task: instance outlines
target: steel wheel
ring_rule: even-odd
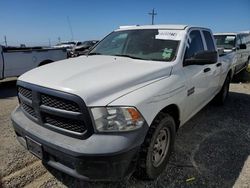
[[[170,134],[171,134],[169,129],[167,128],[163,128],[159,133],[155,141],[153,149],[152,159],[152,163],[154,167],[159,167],[157,166],[161,165],[165,158],[169,149],[170,143]]]
[[[145,179],[151,180],[156,178],[164,171],[174,145],[176,130],[175,121],[173,117],[166,113],[160,112],[150,126],[139,154],[138,165],[135,174],[135,176],[140,178]]]

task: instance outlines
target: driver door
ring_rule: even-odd
[[[208,99],[208,88],[209,90],[208,84],[207,75],[209,71],[209,66],[207,65],[190,65],[186,64],[188,65],[183,66],[183,71],[184,75],[186,78],[186,96],[184,114],[184,119],[188,120],[191,117],[202,108]],[[197,53],[205,50],[204,43],[203,45],[202,35],[200,30],[194,29],[196,30],[191,30],[189,33],[189,40],[186,45],[184,60],[189,58],[193,56],[193,55]]]
[[[222,72],[222,63],[220,62],[214,62],[216,63],[206,65],[210,70],[206,73],[207,81],[206,80],[208,90],[206,94],[208,94],[208,100],[212,97],[216,95],[216,93],[218,93],[221,88],[219,86],[220,81]],[[215,44],[210,31],[208,30],[202,30],[205,46],[205,50],[210,51],[216,51],[216,48],[214,44]]]

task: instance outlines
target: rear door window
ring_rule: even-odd
[[[213,39],[210,32],[208,31],[203,31],[203,33],[207,46],[207,50],[210,51],[216,51],[216,50]]]

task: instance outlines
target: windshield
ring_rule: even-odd
[[[236,43],[236,36],[234,35],[216,35],[214,36],[215,38],[217,47],[219,48],[230,49],[234,48]]]
[[[149,29],[147,30],[130,30],[113,32],[105,38],[93,49],[89,55],[104,55],[121,56],[128,57],[136,59],[150,60],[161,61],[171,61],[175,59],[179,42],[178,40],[169,40],[165,37],[156,37],[159,33],[157,29]]]

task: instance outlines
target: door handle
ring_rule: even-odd
[[[223,64],[220,63],[217,63],[216,66],[219,67]]]
[[[212,69],[208,68],[206,68],[202,71],[204,71],[204,73],[208,72]]]

